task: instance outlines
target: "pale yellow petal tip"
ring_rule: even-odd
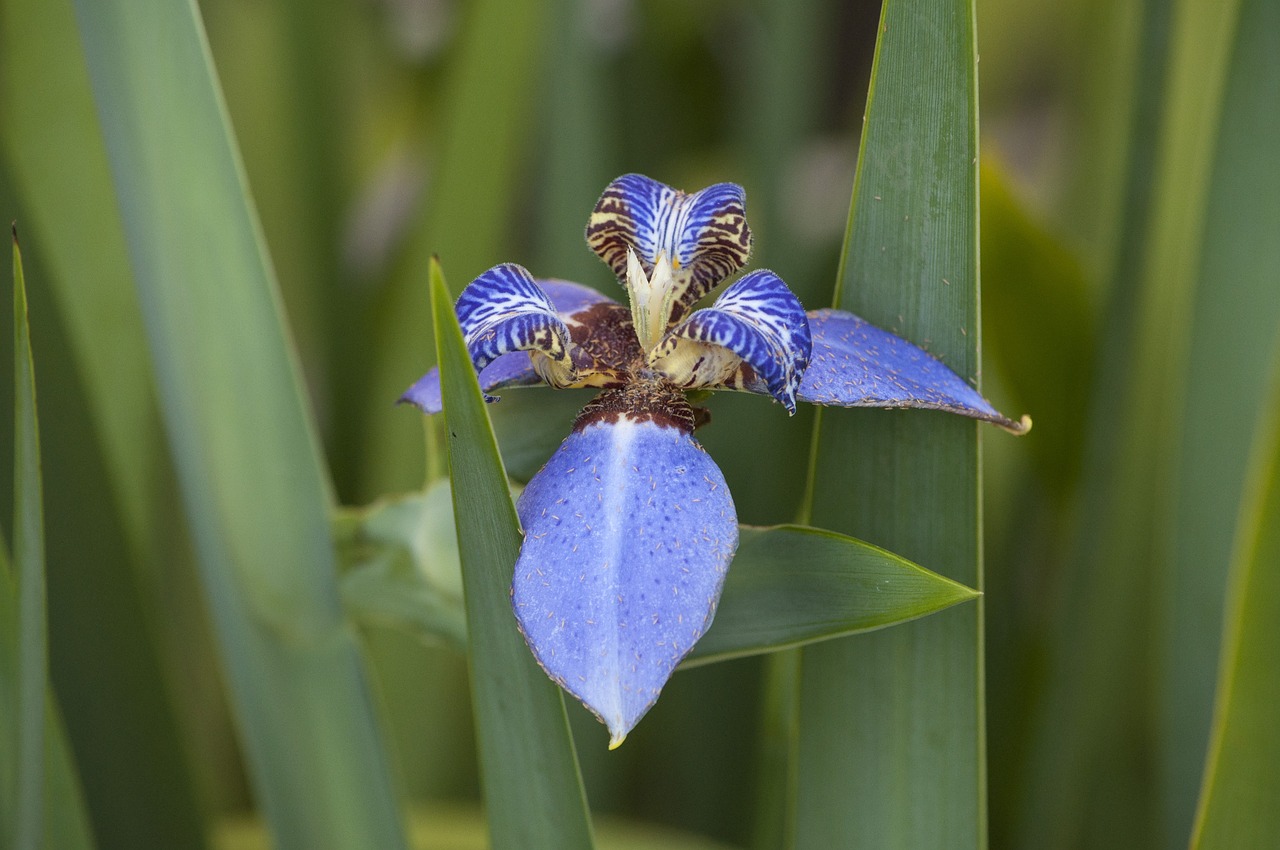
[[[608,747],[609,751],[612,751],[616,749],[623,743],[626,738],[626,732],[622,732],[621,734],[612,734],[610,740]]]
[[[993,420],[993,424],[1009,433],[1018,436],[1024,435],[1030,431],[1033,423],[1029,415],[1024,414],[1019,420],[1015,421],[1007,419],[997,420]]]

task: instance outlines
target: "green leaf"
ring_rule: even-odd
[[[1280,728],[1274,718],[1280,695],[1280,630],[1275,626],[1280,620],[1280,356],[1274,358],[1271,400],[1261,420],[1252,456],[1252,480],[1245,500],[1232,563],[1212,736],[1191,845],[1194,850],[1269,848],[1280,845],[1280,810],[1275,806],[1274,791],[1280,784]]]
[[[43,830],[46,776],[45,760],[46,740],[45,705],[48,686],[48,658],[42,480],[35,380],[28,321],[25,282],[16,226],[13,231],[15,406],[13,554],[18,588],[17,623],[17,782],[13,840],[13,847],[36,847]]]
[[[1188,336],[1184,367],[1169,366],[1184,383],[1176,400],[1182,423],[1170,457],[1176,474],[1176,503],[1164,546],[1167,593],[1162,594],[1160,688],[1151,704],[1158,707],[1161,736],[1164,836],[1167,843],[1182,843],[1189,831],[1210,731],[1214,683],[1218,677],[1219,645],[1233,538],[1251,472],[1249,448],[1265,399],[1272,354],[1280,337],[1280,299],[1277,295],[1280,253],[1280,175],[1272,153],[1280,147],[1280,109],[1275,108],[1280,85],[1280,4],[1243,0],[1233,41],[1204,209],[1204,226],[1193,302],[1188,307]]]
[[[469,667],[485,798],[494,848],[588,848],[593,846],[590,821],[561,691],[538,666],[519,633],[510,604],[510,583],[522,536],[479,385],[438,263],[431,264],[430,291],[446,421],[450,470],[469,636]]]
[[[982,601],[897,628],[805,648],[801,663],[796,848],[854,847],[973,848],[986,843]],[[924,346],[962,376],[974,379],[978,371],[977,174],[977,113],[973,3],[964,1],[886,0],[883,6],[836,304]],[[981,591],[979,444],[976,424],[941,414],[907,411],[820,410],[815,431],[807,522],[864,538]]]
[[[976,597],[975,592],[882,549],[833,532],[796,526],[766,528],[740,526],[740,540],[711,629],[704,635],[682,666],[688,667],[781,650],[908,621]],[[344,513],[337,526],[339,546],[348,569],[342,581],[343,603],[357,622],[394,626],[430,642],[441,642],[465,651],[467,638],[459,582],[458,548],[452,540],[454,523],[447,482],[438,482],[423,493],[378,503],[366,511]]]
[[[92,848],[93,842],[76,772],[47,673],[42,492],[43,488],[33,366],[24,275],[15,226],[13,247],[15,344],[15,551],[20,573],[14,576],[6,544],[0,539],[0,730],[0,828],[5,829],[6,847]]]
[[[933,573],[883,549],[834,532],[796,526],[761,528],[744,526],[713,624],[696,646],[683,666],[692,666],[748,655],[785,649],[916,619],[960,602],[976,598],[978,594],[963,585]]]
[[[128,261],[70,3],[24,2],[7,3],[0,38],[4,74],[0,78],[7,119],[0,124],[0,143],[12,166],[12,177],[23,198],[25,238],[42,249],[48,287],[53,291],[88,397],[88,402],[122,511],[124,531],[135,551],[144,551],[149,538],[147,526],[161,497],[155,482],[160,428],[141,318],[128,275]],[[49,102],[58,102],[57,121],[50,121]]]
[[[195,6],[143,0],[119,5],[77,1],[76,10],[159,385],[159,394],[216,631],[255,792],[282,847],[403,847],[404,835],[359,651],[342,618],[327,517],[328,490],[288,344],[281,326],[275,283],[265,256]]]
[[[461,575],[450,485],[446,478],[429,486],[425,492],[382,501],[365,510],[343,510],[335,523],[340,559],[346,568],[341,583],[342,603],[351,619],[366,625],[388,625],[406,630],[430,642],[438,641],[465,652],[466,646],[466,621],[462,598]]]
[[[210,703],[204,683],[217,680],[205,622],[191,613],[200,601],[158,411],[146,339],[71,1],[16,0],[0,8],[0,99],[5,105],[5,120],[0,122],[0,148],[19,203],[29,267],[40,270],[40,286],[33,291],[36,338],[44,341],[40,379],[47,438],[44,443],[51,678],[55,681],[99,841],[105,845],[203,846],[205,826],[193,773],[204,741],[183,741],[172,697],[177,683],[189,709],[216,726],[225,723],[222,701]],[[206,759],[197,769],[209,774],[219,769],[219,759]],[[163,636],[181,648],[165,658]],[[163,599],[164,617],[158,618],[149,606]]]
[[[1121,267],[1130,277],[1113,282],[1082,477],[1082,500],[1059,585],[1051,589],[1060,606],[1038,667],[1047,676],[1033,707],[1016,842],[1025,846],[1063,848],[1152,838],[1161,845],[1185,843],[1207,738],[1223,589],[1248,444],[1280,308],[1274,297],[1275,178],[1266,162],[1266,137],[1276,138],[1267,57],[1271,27],[1243,22],[1247,3],[1182,3],[1144,3],[1136,100],[1160,102],[1154,138],[1138,127],[1128,166],[1136,195],[1149,178],[1150,206],[1133,201],[1121,248]],[[1252,60],[1238,53],[1248,38],[1256,38]],[[1230,95],[1233,72],[1245,86]]]

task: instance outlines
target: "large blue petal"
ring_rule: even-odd
[[[749,258],[751,239],[745,216],[745,194],[739,185],[727,183],[716,184],[689,195],[639,174],[628,174],[614,180],[606,189],[592,213],[585,233],[589,245],[613,270],[620,280],[627,278],[627,250],[633,250],[647,274],[652,275],[659,257],[665,254],[673,269],[674,301],[687,308],[743,266]]]
[[[549,298],[560,318],[569,326],[574,326],[588,316],[592,307],[601,304],[617,304],[613,300],[593,289],[573,282],[554,279],[539,279],[534,282]],[[488,400],[494,400],[489,394],[506,388],[536,386],[545,382],[534,370],[529,351],[514,351],[497,357],[479,372],[480,385]],[[413,404],[429,415],[442,411],[439,375],[437,367],[433,367],[401,396],[398,402]]]
[[[653,703],[676,666],[710,625],[737,539],[736,514],[723,475],[686,429],[617,413],[580,424],[524,490],[517,507],[526,537],[515,569],[512,592],[514,610],[530,648],[549,675],[578,698],[606,724],[616,747]]]
[[[1023,433],[1032,426],[1028,416],[1016,422],[1000,413],[962,378],[929,353],[899,337],[845,311],[826,309],[808,313],[812,339],[812,357],[799,388],[798,396],[801,400],[824,405],[851,407],[912,408],[938,409],[993,423],[1014,433]]]
[[[756,270],[727,288],[711,307],[697,311],[671,329],[651,357],[650,363],[679,386],[690,388],[731,388],[769,393],[794,414],[797,389],[810,358],[811,346],[809,325],[803,306],[782,280],[770,270]]]
[[[465,288],[458,298],[456,310],[471,358],[478,371],[502,355],[517,351],[533,351],[533,364],[544,379],[557,385],[564,385],[572,381],[573,371],[569,349],[570,333],[548,296],[523,267],[515,264],[503,264],[487,270]]]

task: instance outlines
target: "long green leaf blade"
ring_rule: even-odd
[[[797,526],[760,527],[740,526],[740,541],[712,625],[684,663],[685,667],[781,650],[916,619],[978,596],[974,591],[873,545],[833,532]],[[455,525],[446,487],[433,487],[424,493],[379,504],[365,514],[346,514],[338,531],[348,568],[342,582],[343,605],[357,622],[398,627],[429,641],[466,649],[467,633],[458,587],[457,554],[439,541],[440,529]]]
[[[805,648],[801,665],[799,761],[795,844],[801,848],[858,847],[967,848],[985,846],[985,765],[981,601],[900,628]],[[836,304],[922,344],[960,374],[973,379],[978,370],[976,68],[973,4],[965,1],[885,0],[881,21]],[[815,431],[809,511],[813,524],[849,533],[891,550],[981,590],[979,444],[974,424],[940,415],[905,412],[822,410]]]
[[[761,528],[742,526],[739,543],[712,626],[695,647],[684,666],[780,650],[913,620],[978,596],[973,590],[929,571],[880,548],[834,532],[796,526]]]
[[[1185,406],[1235,383],[1260,385],[1253,321],[1269,309],[1244,303],[1251,315],[1238,329],[1221,315],[1230,309],[1218,293],[1250,283],[1222,280],[1200,293],[1210,195],[1226,86],[1241,3],[1158,2],[1144,5],[1137,102],[1159,98],[1158,131],[1150,137],[1138,127],[1128,166],[1136,200],[1150,192],[1149,199],[1131,208],[1121,246],[1120,267],[1130,278],[1113,282],[1082,480],[1083,497],[1057,597],[1061,600],[1043,660],[1049,674],[1033,708],[1016,842],[1042,848],[1067,848],[1113,841],[1129,844],[1159,836],[1152,846],[1185,842],[1206,738],[1215,653],[1203,651],[1216,639],[1229,542],[1196,526],[1202,520],[1231,527],[1235,511],[1225,504],[1238,498],[1239,459],[1229,443],[1245,440],[1236,422],[1217,427],[1220,397],[1188,419]],[[1198,344],[1215,350],[1227,372],[1217,388],[1218,374],[1194,374],[1198,386],[1189,396],[1190,355]],[[1203,474],[1202,459],[1184,454],[1207,439],[1217,460],[1209,480],[1193,481],[1185,504],[1179,478]],[[1226,406],[1251,423],[1254,400],[1240,398]],[[1217,491],[1203,510],[1196,504],[1201,487]],[[1146,680],[1153,654],[1167,669]],[[1153,727],[1162,733],[1162,742],[1149,741]],[[1163,632],[1170,650],[1151,638]],[[1250,174],[1248,194],[1262,177]],[[1252,362],[1237,363],[1232,350]]]
[[[1159,707],[1162,735],[1164,840],[1181,843],[1189,832],[1211,726],[1213,692],[1219,661],[1219,641],[1233,546],[1232,534],[1247,491],[1252,431],[1265,401],[1270,357],[1280,336],[1280,299],[1277,295],[1280,250],[1280,171],[1274,167],[1273,151],[1280,148],[1280,4],[1243,0],[1232,44],[1211,173],[1204,202],[1204,227],[1193,303],[1189,305],[1188,336],[1185,369],[1170,368],[1183,377],[1178,442],[1172,452],[1177,483],[1175,512],[1167,537],[1168,592],[1160,599],[1164,603],[1163,686],[1154,704]]]
[[[1242,513],[1236,554],[1232,566],[1213,732],[1191,847],[1195,850],[1270,848],[1280,845],[1280,810],[1274,804],[1274,791],[1280,784],[1280,728],[1274,718],[1280,695],[1280,630],[1275,626],[1280,620],[1280,368],[1275,369],[1270,406],[1264,411],[1253,455],[1253,482]]]
[[[5,543],[0,539],[0,730],[0,826],[11,848],[53,847],[80,850],[94,845],[76,771],[47,674],[46,599],[44,573],[43,483],[34,371],[24,273],[15,225],[13,247],[15,347],[15,551],[20,573],[14,577]]]
[[[499,850],[591,848],[593,842],[589,817],[561,691],[538,666],[519,633],[510,604],[510,584],[522,537],[493,432],[439,264],[431,263],[430,290],[446,420],[450,468],[469,637],[469,662],[484,789],[493,846]]]
[[[44,420],[55,424],[44,443],[50,675],[57,687],[98,840],[105,845],[132,846],[143,843],[196,848],[204,845],[205,824],[192,774],[201,752],[181,740],[173,686],[178,683],[190,713],[208,717],[210,705],[191,683],[214,680],[204,620],[190,615],[199,603],[195,577],[175,502],[176,486],[162,433],[143,325],[71,0],[15,0],[0,7],[0,99],[5,105],[0,137],[5,172],[18,196],[24,239],[35,249],[27,265],[41,270],[39,294],[53,296],[36,318],[34,333],[47,339],[42,375]],[[165,666],[163,637],[173,637],[182,667]],[[154,618],[146,603],[158,598],[163,583],[166,617]],[[64,336],[70,359],[58,358]],[[129,687],[140,680],[159,685],[142,688]],[[195,769],[211,771],[211,758]]]
[[[282,847],[403,847],[404,834],[358,650],[342,619],[327,517],[327,488],[287,340],[280,323],[278,300],[194,4],[139,1],[114,4],[76,2],[77,15],[124,224],[169,435],[256,793]]]
[[[14,848],[35,848],[43,832],[45,777],[45,702],[48,683],[48,660],[42,482],[35,379],[28,320],[25,282],[16,226],[13,231],[15,401],[14,514],[14,558],[18,580],[17,760],[18,772]]]

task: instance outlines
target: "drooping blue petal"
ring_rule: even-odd
[[[673,301],[682,307],[677,316],[746,263],[750,252],[751,238],[745,215],[745,194],[739,185],[727,183],[716,184],[689,195],[639,174],[627,174],[613,181],[605,190],[592,213],[585,233],[589,245],[613,270],[620,280],[627,279],[628,249],[634,252],[646,274],[652,275],[660,257],[665,255],[672,268]]]
[[[585,413],[569,437],[524,490],[517,507],[526,536],[513,576],[513,608],[529,646],[548,675],[578,698],[607,725],[615,748],[654,702],[675,667],[710,625],[737,539],[736,511],[721,472],[685,428],[616,411],[591,418]]]
[[[518,351],[499,356],[480,371],[479,376],[480,385],[486,399],[491,402],[498,400],[488,394],[509,388],[544,385],[543,379],[534,371],[529,352]],[[399,398],[397,403],[413,404],[427,414],[437,414],[443,410],[438,367],[432,367]]]
[[[532,364],[544,380],[557,386],[569,385],[574,376],[570,353],[570,333],[548,296],[523,267],[509,263],[493,267],[478,277],[462,291],[455,306],[473,364],[479,371],[503,354],[518,351],[532,351]]]
[[[810,358],[811,344],[809,326],[803,306],[782,280],[770,270],[755,270],[727,288],[710,308],[698,310],[671,329],[650,357],[650,364],[679,386],[687,388],[731,388],[770,394],[794,414],[797,388]]]
[[[812,357],[799,388],[798,397],[804,401],[830,406],[938,409],[992,423],[1014,433],[1024,433],[1032,426],[1029,416],[1016,421],[1001,414],[966,381],[929,353],[899,337],[847,312],[830,309],[809,312],[809,325],[812,337]]]

